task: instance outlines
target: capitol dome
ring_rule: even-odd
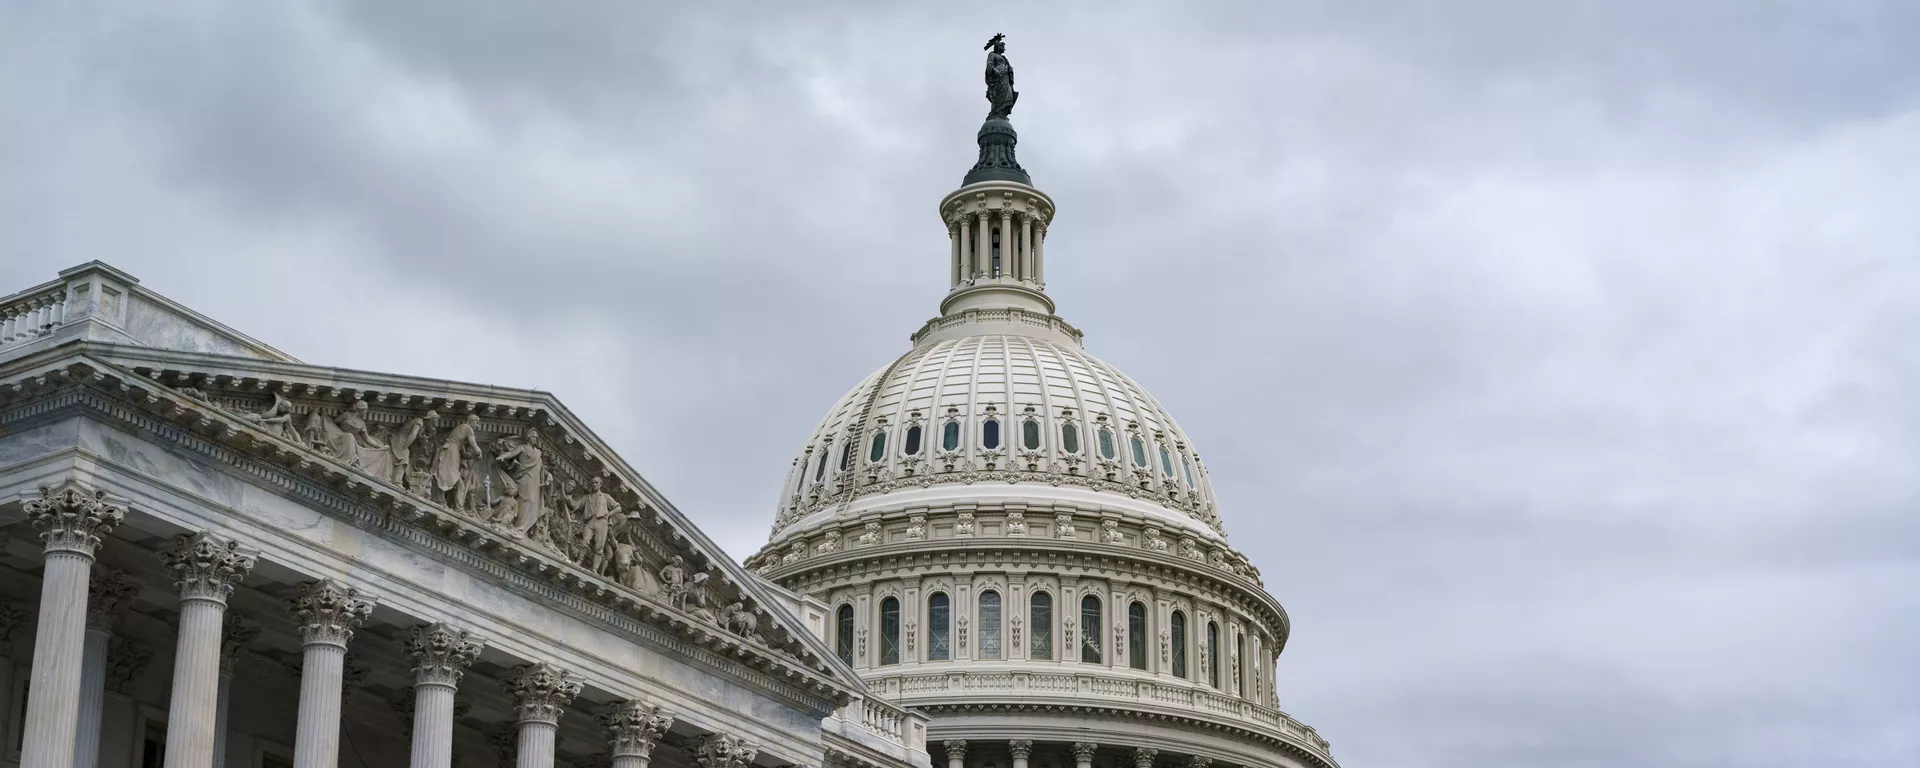
[[[927,713],[929,749],[950,768],[1145,768],[1231,766],[1336,768],[1324,738],[1280,710],[1276,668],[1291,622],[1247,558],[1228,543],[1205,465],[1184,432],[1145,387],[1083,350],[1081,332],[1060,317],[1045,290],[1046,242],[1056,209],[1016,160],[1009,77],[977,139],[981,159],[938,207],[948,238],[945,260],[949,289],[936,316],[913,334],[911,348],[839,397],[800,446],[780,489],[771,538],[746,563],[754,572],[801,597],[808,622],[880,697]]]

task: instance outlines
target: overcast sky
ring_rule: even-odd
[[[367,2],[10,4],[0,19],[0,294],[93,258],[308,362],[552,390],[736,557],[764,541],[786,466],[836,396],[899,354],[945,290],[947,244],[935,207],[973,162],[985,38],[1004,31],[1018,76],[1020,159],[1061,210],[1047,246],[1049,289],[1090,350],[1151,388],[1211,464],[1232,542],[1251,554],[1295,622],[1280,674],[1283,705],[1327,736],[1345,767],[1912,766],[1920,762],[1920,3],[1893,1],[1223,3],[756,5]]]

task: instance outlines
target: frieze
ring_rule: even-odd
[[[0,401],[35,398],[0,414],[0,423],[16,428],[23,422],[51,418],[78,406],[240,471],[318,509],[343,517],[357,528],[398,540],[410,547],[431,551],[459,566],[487,574],[505,585],[689,658],[750,685],[769,690],[802,709],[814,710],[816,697],[834,695],[816,671],[825,665],[797,645],[788,628],[775,624],[781,644],[757,636],[750,644],[800,655],[806,663],[795,682],[812,680],[813,693],[804,693],[767,674],[739,667],[740,640],[717,624],[717,614],[705,619],[713,631],[704,631],[656,603],[658,596],[640,593],[551,554],[538,552],[519,539],[444,507],[410,493],[394,494],[383,490],[384,479],[363,480],[359,473],[338,471],[332,458],[307,450],[288,450],[283,440],[262,440],[253,432],[190,409],[208,404],[191,392],[172,402],[167,396],[181,393],[150,388],[82,363],[0,385]],[[758,666],[776,668],[785,663],[749,652],[746,660]],[[682,533],[668,528],[673,538],[684,541]],[[237,445],[230,449],[215,440]],[[780,674],[794,680],[793,671]]]

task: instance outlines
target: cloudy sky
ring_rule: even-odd
[[[1920,80],[1920,3],[1838,0],[1160,4],[748,4],[684,15],[709,4],[369,2],[9,5],[0,21],[0,294],[93,258],[312,363],[548,389],[565,401],[736,556],[764,540],[782,473],[824,408],[861,377],[897,356],[944,290],[946,241],[934,207],[972,162],[984,38],[1006,32],[1020,82],[1021,161],[1061,207],[1048,247],[1050,291],[1094,352],[1154,390],[1210,460],[1233,542],[1251,552],[1296,623],[1281,671],[1285,708],[1328,735],[1345,766],[1915,766],[1920,753]]]

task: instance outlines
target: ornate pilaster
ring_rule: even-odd
[[[260,628],[245,625],[243,615],[235,611],[229,611],[224,614],[219,663],[219,679],[217,697],[213,767],[224,768],[228,737],[231,689],[237,659],[242,650],[260,636]]]
[[[758,747],[730,734],[714,733],[701,738],[696,746],[695,752],[700,768],[747,768],[758,756]]]
[[[286,603],[303,643],[300,695],[293,768],[337,768],[341,727],[341,706],[346,674],[346,648],[356,629],[373,610],[374,601],[362,597],[358,589],[331,579],[300,583],[296,595]]]
[[[1154,763],[1158,753],[1157,749],[1141,747],[1134,750],[1132,755],[1134,768],[1153,768]]]
[[[26,623],[27,614],[10,601],[0,600],[0,659],[10,659],[14,658],[11,636],[16,629]]]
[[[90,573],[79,698],[78,719],[76,723],[74,768],[95,768],[99,757],[102,708],[104,704],[107,647],[117,620],[130,606],[140,587],[122,572],[93,569]]]
[[[501,722],[493,725],[485,734],[485,738],[495,754],[499,768],[514,768],[517,763],[519,736],[519,725],[514,722]]]
[[[1071,747],[1078,768],[1091,768],[1094,755],[1098,748],[1098,744],[1093,742],[1074,742]]]
[[[180,595],[178,634],[164,764],[173,768],[212,768],[217,739],[219,668],[226,601],[234,586],[245,578],[255,564],[255,556],[242,552],[238,543],[204,531],[176,536],[173,547],[159,555],[163,566],[174,579]]]
[[[518,768],[553,768],[555,736],[559,719],[565,709],[581,691],[583,684],[569,673],[545,662],[515,667],[513,676],[507,683],[508,692],[515,701],[519,731],[517,761]]]
[[[452,740],[456,706],[455,693],[465,669],[483,651],[484,644],[467,632],[442,623],[414,627],[402,647],[414,662],[415,685],[409,699],[409,718],[412,722],[412,768],[449,768],[452,763]]]
[[[599,716],[599,721],[606,731],[613,768],[645,768],[649,764],[652,750],[657,740],[673,725],[673,715],[663,713],[657,706],[631,700],[613,704]]]
[[[105,691],[123,695],[130,695],[132,685],[151,662],[152,652],[145,644],[127,638],[115,637],[110,640],[107,651],[104,680]]]
[[[23,507],[34,528],[40,532],[45,554],[41,596],[21,760],[21,768],[70,768],[74,765],[83,685],[82,677],[86,643],[86,616],[91,566],[102,537],[125,520],[125,509],[108,503],[105,491],[88,489],[70,480],[59,487],[42,487],[40,498],[26,501]],[[104,646],[95,649],[104,663]],[[97,740],[97,704],[94,719]]]
[[[1012,740],[1007,744],[1012,761],[1012,768],[1027,768],[1032,746],[1032,740]]]
[[[947,755],[949,768],[965,768],[965,758],[968,744],[965,740],[955,739],[950,739],[942,742]]]

